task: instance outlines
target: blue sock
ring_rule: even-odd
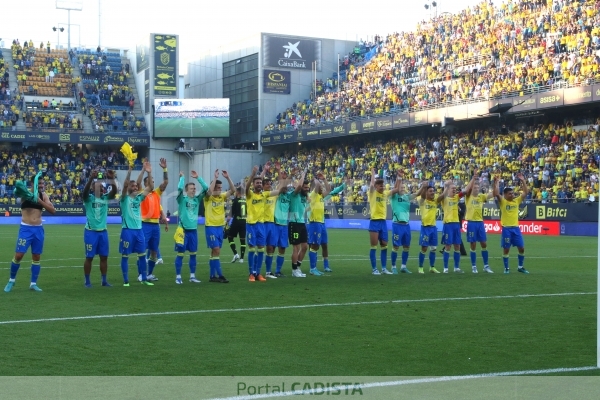
[[[285,259],[283,255],[277,255],[276,262],[276,273],[281,273],[281,272],[284,262]]]
[[[518,254],[518,266],[519,268],[523,268],[524,264],[524,258],[525,258],[524,254]]]
[[[460,267],[460,261],[461,255],[459,251],[454,251],[453,257],[454,259],[454,267],[455,269],[459,269]]]
[[[182,253],[178,253],[175,260],[176,275],[181,275],[182,266],[183,262],[183,255]]]
[[[90,279],[90,275],[88,274],[84,274],[85,278],[85,283],[86,285],[90,285],[91,283]]]
[[[38,275],[39,277],[41,267],[39,261],[37,262],[33,261],[31,267],[31,283],[37,283]]]
[[[102,283],[105,284],[107,283],[107,276],[106,274],[102,274]]]
[[[436,251],[430,251],[429,256],[430,267],[434,267],[436,259]]]
[[[509,258],[508,253],[507,255],[503,255],[503,259],[504,267],[505,269],[509,269]]]
[[[196,254],[194,253],[189,255],[189,264],[190,272],[191,274],[195,274],[196,270],[197,262]]]
[[[154,270],[156,264],[156,260],[155,260],[151,258],[148,261],[148,275],[149,275],[153,274],[153,270]]]
[[[391,263],[392,267],[396,267],[396,264],[398,253],[396,249],[392,249],[391,254]]]
[[[482,249],[481,253],[483,260],[484,266],[488,266],[489,264],[489,254],[487,249]]]
[[[409,255],[409,252],[405,250],[405,251],[402,252],[401,258],[402,262],[402,266],[404,266],[405,267],[407,263]]]
[[[382,269],[386,269],[387,263],[387,247],[382,247],[381,250],[380,255],[380,259],[382,267]]]
[[[312,249],[309,250],[309,255],[310,269],[315,269],[317,266],[317,251]]]
[[[372,247],[369,255],[372,268],[374,271],[377,267],[376,260],[376,248],[374,248]]]
[[[473,250],[471,250],[470,253],[470,257],[472,266],[476,266],[476,252]]]
[[[215,273],[217,277],[219,277],[223,276],[221,268],[220,258],[219,257],[215,257],[214,262]]]
[[[324,268],[326,270],[330,269],[329,265],[329,261],[328,258],[323,258]]]
[[[162,258],[161,254],[160,249],[157,249],[157,259],[161,259]]]
[[[426,253],[421,251],[419,254],[419,268],[422,268],[425,260],[425,257]]]
[[[121,261],[121,268],[124,282],[128,282],[128,256],[123,255]]]
[[[273,258],[273,254],[271,253],[272,254],[267,254],[265,258],[266,272],[269,273],[271,272],[272,268]]]
[[[448,269],[450,255],[448,251],[446,250],[444,250],[443,257],[443,265],[444,269]]]
[[[254,274],[255,272],[254,262],[256,255],[255,249],[254,248],[250,248],[248,254],[248,260],[249,270],[249,274]]]
[[[210,278],[212,278],[216,276],[216,270],[214,260],[212,257],[209,260],[209,272]]]
[[[146,261],[145,254],[141,254],[139,255],[138,256],[138,262],[140,273],[142,278],[142,282],[147,280],[147,266]]]
[[[258,249],[257,256],[256,254],[255,261],[255,271],[257,275],[260,275],[262,267],[262,265],[264,257],[264,249]]]
[[[18,263],[13,259],[11,263],[10,272],[10,279],[16,279],[16,276],[20,266],[20,263]]]

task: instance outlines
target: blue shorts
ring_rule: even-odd
[[[462,242],[460,222],[451,222],[449,223],[444,223],[443,228],[443,245],[460,245]]]
[[[409,247],[411,243],[411,231],[409,223],[404,224],[398,223],[392,223],[393,247]]]
[[[210,249],[217,248],[221,248],[223,243],[224,230],[222,226],[205,226],[205,232],[207,247]]]
[[[421,226],[419,242],[420,247],[438,246],[438,234],[436,226]]]
[[[86,258],[93,258],[97,255],[101,257],[107,257],[109,253],[109,243],[108,234],[107,230],[99,231],[84,229],[84,238],[85,250]]]
[[[524,241],[519,227],[502,227],[502,235],[501,248],[509,248],[512,246],[520,248],[524,248]]]
[[[160,224],[156,223],[152,223],[142,222],[142,228],[144,235],[146,248],[151,251],[158,251],[159,247],[160,239]]]
[[[471,243],[482,242],[487,242],[487,236],[485,231],[485,227],[483,221],[467,221],[467,242]]]
[[[247,244],[249,247],[264,246],[266,245],[266,241],[264,223],[258,223],[252,224],[246,223],[247,235]]]
[[[18,253],[26,253],[31,245],[31,254],[42,254],[44,241],[44,230],[42,225],[36,226],[25,225],[21,224],[20,226],[15,252]]]
[[[288,225],[276,225],[277,239],[276,247],[286,248],[289,247],[289,240],[288,236],[289,234]]]
[[[198,246],[198,238],[197,229],[190,230],[184,230],[184,244],[175,244],[175,250],[179,253],[183,253],[186,251],[193,253],[197,252]],[[221,229],[221,236],[222,234],[222,227]]]
[[[307,227],[308,233],[308,244],[314,245],[318,245],[327,244],[328,240],[327,231],[324,223],[316,222],[310,222]]]
[[[264,224],[265,238],[265,244],[268,246],[276,246],[277,244],[277,230],[275,224],[272,222],[265,222]]]
[[[387,242],[388,240],[388,235],[387,224],[385,220],[370,220],[368,231],[369,229],[369,232],[377,232],[378,234],[378,240],[381,242]]]
[[[120,239],[119,249],[119,253],[123,255],[128,255],[133,253],[140,254],[145,254],[146,252],[144,235],[142,229],[136,229],[122,228]]]

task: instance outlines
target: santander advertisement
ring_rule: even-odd
[[[560,236],[560,222],[556,221],[519,221],[519,227],[523,235],[541,235]],[[488,220],[490,221],[484,221],[484,224],[486,233],[495,234],[501,234],[502,230],[502,227],[499,221]],[[461,232],[467,232],[467,221],[463,221]]]

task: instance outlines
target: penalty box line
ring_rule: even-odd
[[[555,297],[578,296],[595,295],[597,292],[573,292],[569,293],[533,294],[510,295],[484,296],[445,298],[415,299],[385,300],[379,301],[314,304],[244,308],[220,309],[206,309],[182,311],[157,312],[97,315],[66,317],[44,318],[38,319],[14,320],[0,321],[0,325],[53,322],[105,319],[119,318],[146,317],[218,313],[252,312],[261,311],[272,311],[302,309],[336,307],[363,306],[389,304],[420,303],[475,300],[491,300],[514,299],[540,298]]]

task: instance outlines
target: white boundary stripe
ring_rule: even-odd
[[[538,370],[531,370],[489,373],[470,375],[423,378],[389,381],[378,382],[330,387],[326,387],[314,389],[290,391],[279,393],[275,393],[228,397],[214,398],[208,400],[250,400],[266,398],[270,398],[287,397],[297,395],[315,395],[328,393],[328,392],[341,390],[343,392],[347,390],[377,388],[418,384],[459,381],[472,379],[476,379],[498,377],[547,374],[577,372],[600,369],[599,367],[591,366],[587,367],[561,368]]]
[[[517,299],[551,297],[578,296],[593,295],[597,292],[574,292],[572,293],[535,294],[484,296],[446,298],[414,299],[388,300],[360,302],[334,303],[314,304],[280,306],[245,308],[219,309],[206,309],[182,311],[159,312],[99,315],[49,318],[37,319],[0,321],[0,325],[32,323],[69,321],[118,318],[145,317],[172,315],[182,315],[212,313],[222,313],[268,311],[330,307],[362,306],[369,305],[410,303],[423,303],[449,301],[507,299]]]

